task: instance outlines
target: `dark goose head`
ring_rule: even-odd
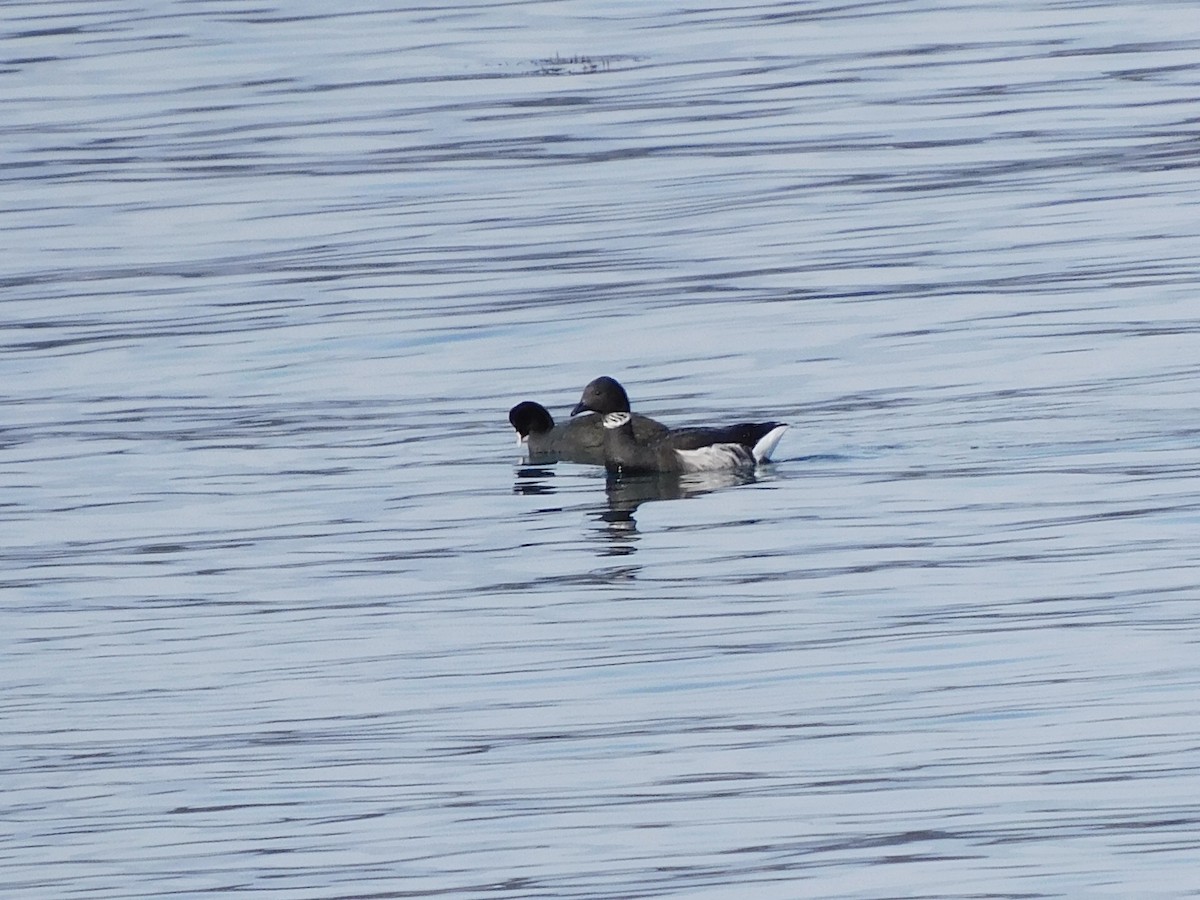
[[[554,422],[552,416],[544,406],[532,401],[524,401],[511,408],[509,415],[509,421],[522,439],[528,438],[532,434],[536,435],[550,432],[554,427]]]
[[[631,411],[627,393],[620,383],[608,376],[602,376],[590,382],[584,389],[579,402],[573,409],[570,415],[574,416],[586,410],[602,414]]]

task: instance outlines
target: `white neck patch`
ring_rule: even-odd
[[[627,412],[612,412],[604,415],[602,421],[604,428],[609,429],[614,429],[622,427],[631,420],[631,414]]]

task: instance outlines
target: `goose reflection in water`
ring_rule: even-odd
[[[600,532],[606,543],[604,555],[625,555],[636,549],[632,543],[639,538],[634,514],[643,503],[654,501],[677,500],[696,497],[722,489],[755,483],[758,479],[753,471],[716,471],[682,475],[675,473],[655,473],[632,475],[608,474],[605,484],[605,502],[589,511],[589,516],[604,524]],[[555,469],[542,465],[529,464],[517,466],[513,492],[526,495],[539,496],[554,494],[557,490],[551,480],[556,477]]]
[[[555,475],[554,468],[536,465],[531,461],[530,465],[517,466],[515,483],[512,491],[517,494],[530,495],[546,495],[555,493],[555,487],[549,482]]]
[[[606,483],[606,505],[594,516],[606,526],[602,533],[610,542],[605,555],[623,555],[631,553],[636,549],[631,543],[637,539],[637,527],[634,513],[643,503],[660,500],[677,500],[700,496],[723,488],[754,483],[757,479],[752,471],[721,471],[689,474],[657,473],[634,475],[609,474]]]

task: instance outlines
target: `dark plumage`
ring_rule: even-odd
[[[619,382],[608,376],[601,376],[588,383],[583,390],[580,400],[572,410],[571,417],[588,410],[602,415],[613,412],[630,412],[631,408],[627,392]]]
[[[744,447],[755,461],[769,461],[770,456],[787,426],[781,422],[743,423],[719,427],[691,427],[671,430],[659,425],[663,433],[643,435],[638,433],[637,420],[645,418],[634,414],[634,442],[648,446],[665,442],[673,450],[694,451],[717,445],[734,444]],[[604,415],[612,413],[630,413],[630,403],[627,393],[621,384],[611,377],[601,376],[585,386],[580,401],[572,410],[572,417],[586,410]],[[654,471],[677,471],[659,468]],[[639,452],[639,458],[646,459]]]
[[[675,446],[671,434],[646,441],[638,441],[632,426],[631,414],[627,412],[615,412],[603,415],[605,464],[610,472],[635,474],[660,472],[682,474],[700,472],[751,470],[757,465],[757,459],[750,449],[740,443],[726,442],[711,443],[692,449],[681,449]]]
[[[510,410],[509,421],[517,432],[519,443],[526,443],[530,456],[547,457],[581,463],[604,465],[604,429],[600,415],[588,415],[556,425],[552,416],[544,406],[532,401],[523,401]],[[635,416],[632,425],[636,439],[643,441],[657,440],[669,432],[666,427],[643,416]]]

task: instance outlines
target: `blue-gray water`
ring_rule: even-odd
[[[0,882],[12,897],[565,898],[992,898],[1197,896],[1200,892],[1200,548],[1200,21],[1193,2],[777,3],[692,6],[587,0],[448,5],[38,2],[0,9],[0,367],[0,711]],[[587,380],[606,372],[628,384],[636,408],[673,424],[773,417],[792,423],[773,464],[745,484],[608,484],[593,467],[524,465],[505,414],[518,399],[539,399],[563,416]]]

